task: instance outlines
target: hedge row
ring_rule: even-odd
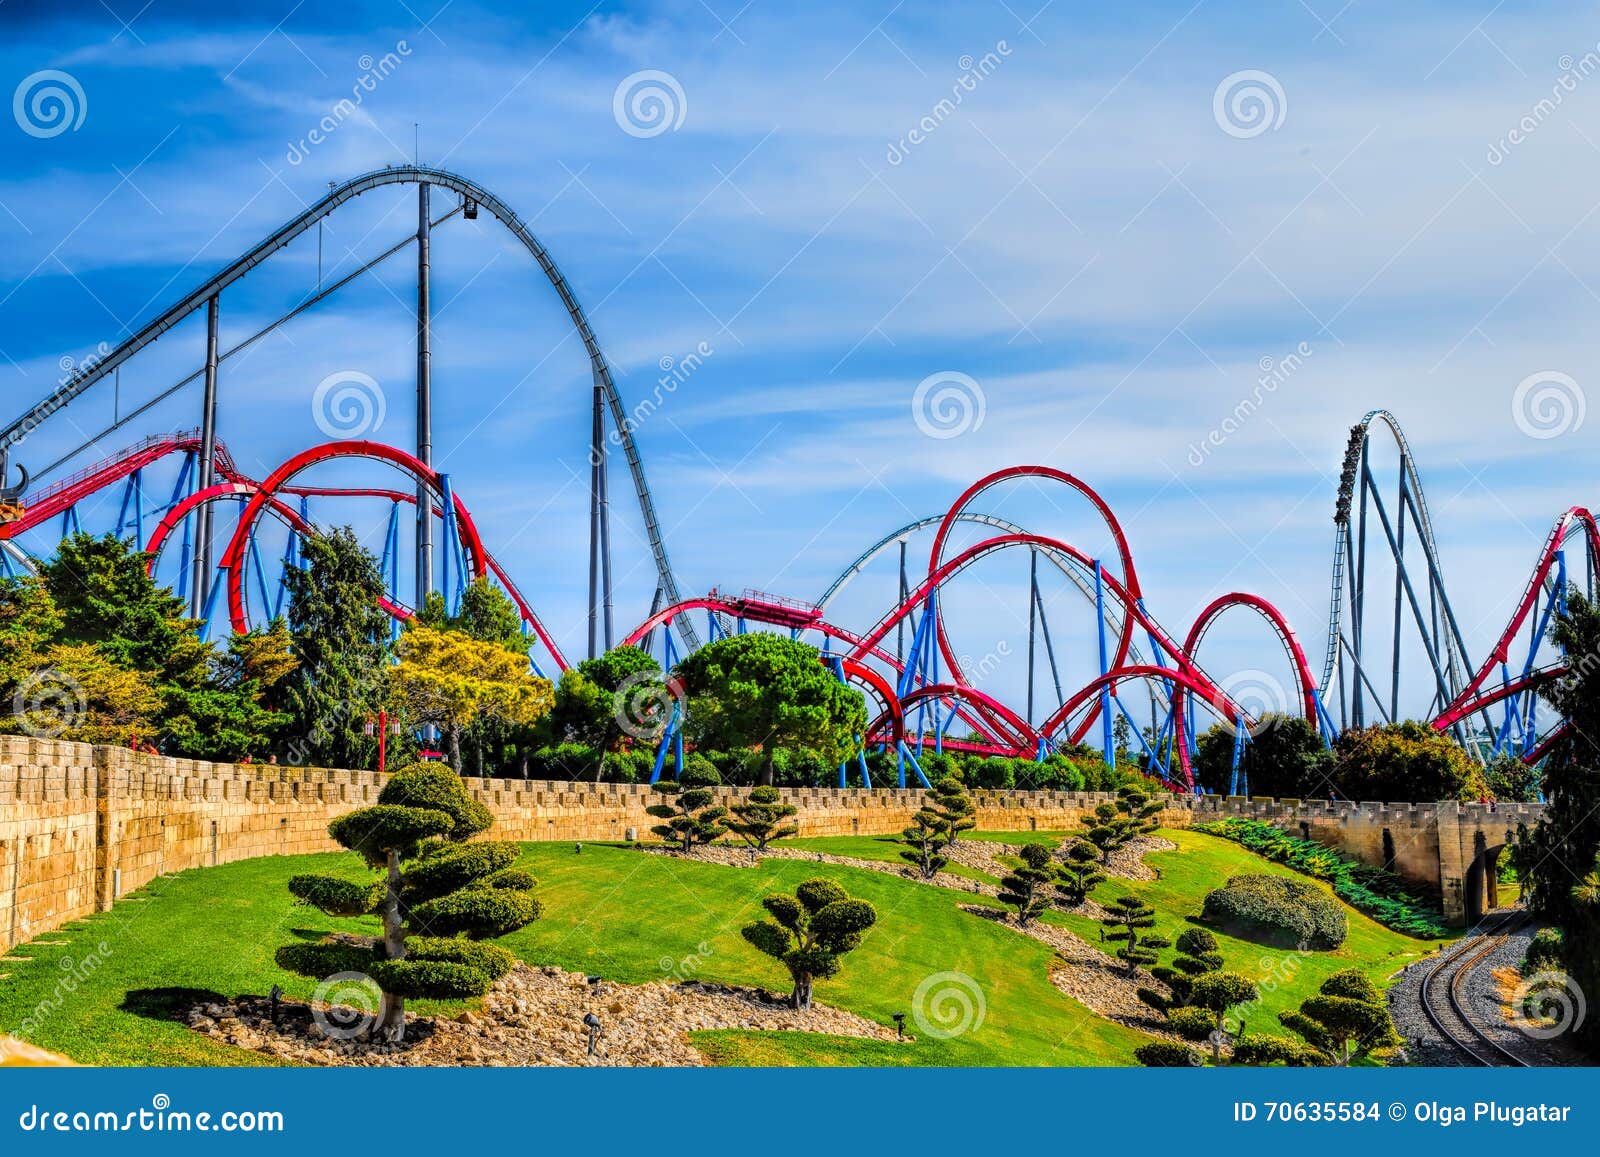
[[[1313,884],[1290,877],[1271,875],[1248,874],[1231,877],[1225,886],[1206,895],[1201,920],[1220,926],[1232,934],[1310,950],[1331,950],[1342,944],[1347,933],[1347,920],[1342,905]]]
[[[1266,821],[1235,817],[1195,826],[1195,830],[1237,842],[1260,855],[1328,883],[1339,898],[1390,929],[1418,938],[1437,939],[1450,935],[1438,904],[1393,872],[1360,862],[1311,840],[1292,836]]]

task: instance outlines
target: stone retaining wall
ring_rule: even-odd
[[[108,908],[115,898],[163,874],[261,856],[337,850],[325,831],[330,819],[375,800],[382,782],[376,773],[266,765],[228,765],[148,755],[112,748],[0,735],[0,945],[7,948],[89,913]],[[1360,804],[1172,796],[1162,823],[1175,828],[1223,815],[1250,815],[1322,841],[1372,863],[1385,864],[1444,894],[1447,912],[1462,919],[1472,914],[1473,890],[1483,893],[1485,869],[1521,823],[1537,823],[1538,805]],[[526,841],[621,840],[647,836],[654,821],[644,812],[654,795],[647,786],[468,779],[466,784],[496,813],[498,837]],[[920,789],[796,789],[782,793],[798,809],[802,836],[888,834],[905,827],[922,801]],[[1064,830],[1079,826],[1082,817],[1109,796],[1090,793],[976,792],[980,831]],[[740,793],[724,788],[722,803],[732,803]]]

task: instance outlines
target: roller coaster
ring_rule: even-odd
[[[1420,656],[1429,702],[1406,707],[1485,761],[1507,754],[1537,764],[1566,724],[1540,708],[1540,690],[1572,668],[1547,635],[1573,584],[1594,595],[1600,532],[1588,510],[1574,506],[1557,517],[1507,625],[1475,664],[1448,594],[1419,471],[1397,420],[1385,410],[1368,413],[1349,433],[1333,515],[1334,539],[1326,645],[1319,673],[1280,610],[1260,595],[1234,591],[1212,600],[1179,639],[1148,610],[1127,535],[1108,502],[1084,480],[1051,466],[1000,469],[974,482],[944,510],[893,529],[851,561],[813,603],[752,590],[684,597],[673,571],[629,415],[593,327],[547,249],[506,203],[473,181],[442,169],[404,165],[372,172],[340,185],[113,348],[70,371],[51,394],[0,429],[0,577],[28,573],[89,515],[94,530],[129,538],[150,554],[150,570],[186,600],[203,632],[257,628],[285,611],[284,574],[301,563],[301,541],[317,529],[313,503],[365,501],[386,514],[381,563],[395,632],[435,590],[453,607],[471,581],[485,578],[507,593],[522,618],[532,671],[554,678],[570,664],[530,600],[488,549],[476,518],[432,459],[432,244],[438,226],[487,211],[531,256],[559,298],[588,358],[592,390],[587,652],[592,656],[620,641],[657,652],[667,670],[707,639],[764,628],[817,642],[824,664],[866,697],[870,718],[857,759],[862,784],[871,785],[866,750],[892,751],[899,786],[922,781],[924,753],[961,750],[1037,759],[1088,743],[1108,759],[1125,742],[1174,790],[1194,791],[1198,720],[1230,728],[1234,746],[1232,791],[1246,790],[1240,755],[1276,713],[1298,713],[1329,745],[1343,729],[1405,718],[1402,656]],[[416,250],[416,448],[357,439],[312,444],[258,479],[240,469],[217,430],[217,398],[227,360],[408,248]],[[229,349],[221,349],[218,320],[224,291],[354,198],[394,186],[415,186],[418,228]],[[954,646],[948,600],[962,575],[990,558],[1026,553],[1028,563],[1026,703],[1011,705],[981,686],[984,674]],[[12,459],[36,430],[83,399],[185,319],[205,311],[207,344],[201,367],[31,475]],[[618,639],[614,626],[608,474],[613,447],[626,461],[654,564],[655,592],[649,617]],[[1058,493],[1097,519],[1112,549],[1097,554],[994,514],[987,501],[1021,484]],[[1218,622],[1240,616],[1265,624],[1287,664],[1289,685],[1255,671],[1214,679],[1199,657]],[[95,446],[166,399],[193,390],[201,406],[196,428],[149,436],[108,458],[62,473]],[[1065,679],[1039,564],[1090,612],[1087,680]],[[852,628],[835,621],[847,586],[898,553],[897,593],[873,622]],[[301,477],[328,462],[360,460],[399,476],[391,486],[315,485]],[[655,765],[683,744],[685,704],[673,701]],[[930,539],[925,571],[910,565],[910,543]],[[414,584],[402,593],[402,553],[410,548]],[[1392,483],[1383,464],[1391,445],[1399,460]],[[434,191],[456,199],[435,216]],[[1041,688],[1041,653],[1051,677]]]

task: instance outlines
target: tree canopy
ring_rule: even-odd
[[[866,730],[866,709],[860,693],[841,682],[820,660],[817,649],[778,634],[759,632],[712,641],[687,657],[676,668],[689,702],[686,732],[698,746],[723,749],[760,747],[762,754],[761,783],[772,784],[775,750],[796,747],[813,749],[828,765],[838,765],[857,748],[856,737]]]

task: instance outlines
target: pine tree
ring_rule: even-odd
[[[940,815],[927,807],[914,814],[912,823],[902,831],[899,841],[907,846],[900,850],[901,857],[916,867],[924,879],[933,879],[949,861],[940,852],[948,844],[946,828]]]
[[[677,843],[685,854],[692,853],[696,845],[712,842],[728,829],[724,821],[728,809],[714,805],[715,787],[721,783],[720,776],[711,764],[687,761],[677,780],[662,780],[653,785],[654,790],[666,798],[663,802],[647,807],[647,813],[666,822],[652,827],[653,832],[669,843]]]
[[[810,1009],[814,982],[838,974],[843,956],[860,945],[864,932],[876,923],[877,913],[870,903],[850,898],[839,884],[820,878],[801,882],[793,896],[781,894],[766,897],[762,904],[772,918],[742,928],[743,938],[763,953],[782,962],[789,971],[794,984],[791,1002],[795,1009]]]
[[[375,757],[376,745],[363,734],[368,720],[386,701],[388,617],[377,602],[385,590],[377,562],[348,527],[330,533],[307,536],[303,544],[304,567],[290,567],[283,578],[288,591],[288,626],[299,664],[284,681],[284,704],[291,717],[290,760],[346,768],[363,768]]]
[[[1175,943],[1176,953],[1171,966],[1157,966],[1151,969],[1152,975],[1167,986],[1172,995],[1154,1006],[1166,1011],[1188,1005],[1195,978],[1209,972],[1220,970],[1224,962],[1215,936],[1208,930],[1201,928],[1190,928],[1179,934]],[[1146,1003],[1153,1003],[1146,997]]]
[[[1156,818],[1166,806],[1160,801],[1151,799],[1145,791],[1138,787],[1130,785],[1120,789],[1115,801],[1099,804],[1095,810],[1095,821],[1085,834],[1087,839],[1099,849],[1104,861],[1109,861],[1110,853],[1139,836],[1155,831],[1159,825]]]
[[[1101,923],[1115,930],[1105,934],[1106,940],[1122,943],[1115,954],[1128,964],[1129,976],[1134,975],[1140,965],[1153,965],[1158,958],[1155,949],[1168,946],[1169,941],[1160,936],[1140,935],[1143,931],[1156,925],[1155,910],[1140,899],[1130,894],[1116,899],[1101,917]]]
[[[1228,1010],[1236,1006],[1260,998],[1255,982],[1237,974],[1218,970],[1204,972],[1195,978],[1189,990],[1188,1001],[1194,1007],[1204,1009],[1214,1015],[1214,1025],[1211,1037],[1214,1059],[1220,1060],[1222,1044],[1227,1035],[1225,1026]]]
[[[926,807],[939,817],[946,831],[945,847],[953,846],[961,832],[976,828],[976,806],[960,781],[951,775],[936,782],[931,790]]]
[[[1020,854],[1025,864],[1003,877],[1000,884],[999,900],[1017,909],[1019,925],[1026,927],[1033,918],[1050,908],[1049,887],[1057,875],[1050,866],[1052,857],[1049,847],[1030,843],[1022,848]]]
[[[1279,1014],[1280,1021],[1299,1036],[1329,1064],[1344,1067],[1380,1048],[1391,1047],[1400,1043],[1384,997],[1365,974],[1354,968],[1331,974],[1320,987],[1319,994],[1302,1002],[1298,1010]]]
[[[1082,839],[1076,839],[1065,848],[1065,861],[1057,869],[1059,878],[1058,893],[1065,904],[1071,908],[1081,905],[1095,886],[1105,881],[1107,877],[1097,866],[1101,853],[1094,845]]]
[[[787,819],[796,815],[798,811],[796,806],[783,803],[778,789],[767,785],[753,787],[745,800],[734,805],[731,810],[735,818],[727,821],[726,828],[738,835],[757,851],[764,851],[770,841],[796,835],[799,830],[798,825],[782,823]]]
[[[343,940],[293,944],[277,949],[276,962],[289,971],[319,979],[343,972],[363,972],[377,985],[384,997],[372,1030],[381,1040],[396,1041],[403,1037],[406,998],[457,999],[481,994],[513,967],[516,958],[504,948],[476,942],[505,935],[538,919],[541,907],[532,894],[534,878],[512,866],[521,855],[517,843],[468,841],[493,825],[493,817],[484,805],[468,795],[458,775],[436,765],[417,765],[394,774],[381,790],[377,804],[342,815],[328,826],[332,839],[363,856],[369,867],[383,873],[383,880],[364,884],[335,876],[301,875],[290,879],[289,889],[300,901],[336,917],[381,916],[383,936],[370,946]]]

